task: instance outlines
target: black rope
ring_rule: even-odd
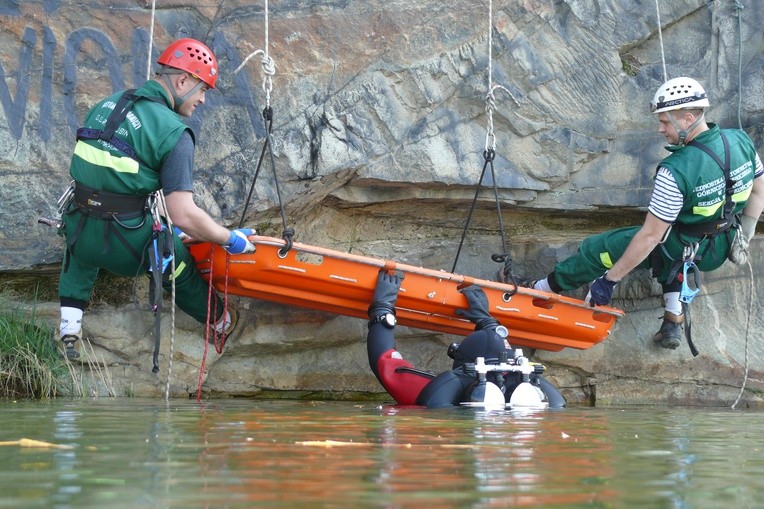
[[[690,307],[688,303],[682,301],[682,307],[685,319],[685,337],[687,341],[688,345],[693,356],[698,356],[699,352],[694,344],[692,339],[691,328],[691,320]]]
[[[494,149],[486,149],[483,154],[484,158],[484,163],[480,178],[472,202],[459,244],[451,272],[455,274],[458,261],[467,233],[480,191],[485,174],[489,166],[491,171],[495,201],[499,224],[503,253],[495,254],[491,257],[494,262],[503,263],[504,267],[502,271],[505,277],[509,277],[517,288],[511,270],[512,260],[507,250],[500,204],[497,181],[493,163],[496,154]]]
[[[265,138],[265,143],[263,143],[263,150],[260,151],[260,157],[257,158],[257,167],[255,170],[255,178],[252,179],[252,185],[249,189],[249,194],[247,194],[247,200],[244,204],[244,209],[241,214],[241,219],[239,222],[239,228],[244,228],[244,219],[247,215],[247,209],[249,208],[249,204],[252,200],[252,195],[255,191],[255,185],[257,182],[257,178],[263,165],[263,157],[270,144],[271,139],[270,134],[272,128],[273,130],[273,115],[266,116],[267,107],[263,112],[263,117],[266,121],[266,131],[268,134]]]
[[[246,215],[263,162],[266,151],[267,150],[269,156],[271,168],[273,173],[273,178],[279,205],[283,228],[282,238],[286,241],[285,245],[279,252],[283,257],[292,248],[293,244],[292,238],[295,233],[294,229],[288,227],[285,210],[281,194],[272,147],[272,143],[271,136],[273,124],[273,112],[272,107],[268,106],[263,109],[262,113],[266,126],[266,136],[261,153],[258,159],[255,175],[246,200],[239,225],[240,229],[243,226]]]
[[[270,139],[271,135],[270,128],[267,132],[267,140],[269,148],[269,154],[275,187],[278,199],[284,232],[283,235],[288,244],[282,250],[282,256],[291,249],[292,245],[291,238],[294,234],[294,230],[288,227],[287,224],[285,209],[282,198],[278,178],[276,173],[276,169],[274,157],[272,149],[272,143]],[[265,117],[271,126],[273,113],[271,107],[266,107],[263,112],[264,119]]]
[[[294,229],[290,228],[286,228],[282,235],[282,239],[285,240],[285,244],[278,252],[280,256],[284,257],[291,250],[293,246],[293,242],[292,238],[295,234]]]

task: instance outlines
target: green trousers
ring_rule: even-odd
[[[550,284],[554,290],[574,290],[603,275],[623,254],[640,227],[636,226],[607,231],[587,238],[582,242],[576,254],[558,263],[550,275]],[[664,243],[659,245],[653,255],[647,257],[637,268],[649,268],[653,270],[653,274],[664,287],[674,285],[677,281],[675,277],[668,281],[672,268],[677,260],[683,260],[684,245],[692,240],[696,242],[700,239],[680,235],[673,228]],[[731,241],[734,237],[734,231],[730,229],[730,236],[720,234],[711,239],[700,240],[695,262],[700,271],[711,271],[722,265],[727,257]]]
[[[63,262],[59,285],[59,297],[89,302],[99,270],[104,269],[115,274],[125,276],[149,275],[150,260],[148,250],[152,235],[152,226],[150,218],[140,217],[118,222],[89,217],[81,224],[82,214],[76,210],[72,210],[64,215],[65,224],[64,231],[68,248]],[[173,235],[175,254],[175,273],[170,275],[171,265],[167,266],[163,279],[163,288],[170,292],[173,278],[175,281],[176,303],[180,309],[201,323],[206,323],[208,307],[208,284],[202,279],[192,256],[177,235]],[[223,314],[223,302],[214,290],[210,307],[217,312],[216,321]]]

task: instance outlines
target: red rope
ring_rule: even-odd
[[[197,401],[201,401],[201,395],[203,378],[210,341],[210,335],[212,332],[212,337],[216,352],[221,355],[226,342],[226,333],[225,326],[221,332],[217,331],[215,326],[217,319],[212,317],[217,317],[217,299],[215,299],[214,310],[212,304],[213,299],[214,277],[214,254],[215,250],[213,245],[210,251],[210,262],[208,286],[208,291],[207,314],[205,332],[205,345],[199,373],[197,391]],[[221,316],[225,324],[225,319],[228,308],[228,288],[230,259],[230,255],[226,252],[226,265],[224,279],[224,287],[223,312]]]

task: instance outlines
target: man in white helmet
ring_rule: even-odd
[[[549,292],[572,290],[592,281],[588,300],[591,305],[607,305],[617,283],[635,268],[651,268],[653,275],[662,284],[665,309],[663,323],[653,338],[658,347],[673,349],[679,347],[685,318],[680,298],[682,267],[688,255],[700,271],[711,271],[721,266],[728,257],[735,263],[743,264],[747,262],[749,240],[753,237],[758,219],[764,207],[764,168],[751,140],[743,130],[721,128],[705,121],[704,112],[710,104],[703,87],[691,78],[681,77],[667,81],[658,89],[650,106],[651,113],[656,114],[659,124],[658,131],[668,140],[670,154],[658,166],[652,195],[644,224],[640,227],[628,227],[602,233],[585,239],[575,255],[559,263],[547,277],[532,283],[533,288]]]

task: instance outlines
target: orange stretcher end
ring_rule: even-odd
[[[610,307],[589,307],[579,300],[502,283],[434,270],[297,243],[284,253],[284,239],[260,236],[251,236],[257,251],[250,254],[230,255],[219,246],[209,243],[189,244],[189,248],[203,277],[209,281],[211,274],[215,289],[235,295],[259,299],[366,319],[380,269],[403,271],[404,275],[396,306],[398,324],[422,329],[465,336],[474,331],[474,324],[458,316],[454,311],[468,308],[466,297],[458,291],[471,283],[482,287],[488,297],[491,315],[509,330],[509,344],[557,352],[565,348],[587,349],[607,338],[616,319],[624,315],[624,311]]]

